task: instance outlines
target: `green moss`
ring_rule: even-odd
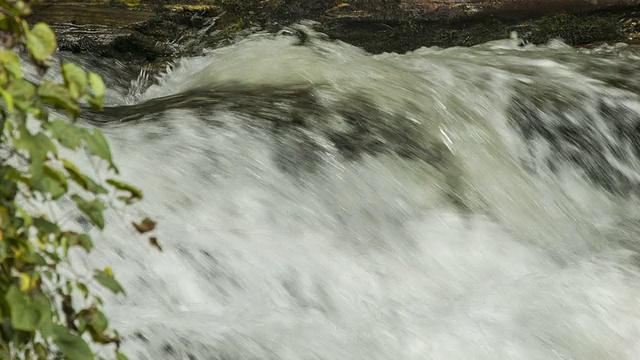
[[[596,14],[579,16],[573,15],[560,15],[552,17],[546,17],[535,21],[531,21],[523,24],[518,27],[523,36],[528,40],[534,43],[544,43],[553,38],[560,38],[569,44],[580,45],[602,40],[615,40],[622,39],[623,35],[619,20],[620,16],[610,13],[605,13],[601,14]]]

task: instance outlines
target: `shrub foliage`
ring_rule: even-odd
[[[100,76],[71,63],[61,64],[61,82],[43,79],[57,46],[54,34],[48,25],[41,23],[30,26],[24,18],[30,13],[29,1],[0,0],[0,203],[0,341],[0,359],[49,359],[53,357],[82,360],[95,358],[93,351],[103,346],[114,347],[117,360],[127,359],[120,351],[120,337],[116,331],[110,330],[107,318],[102,310],[102,300],[92,289],[99,284],[116,293],[124,293],[110,268],[96,269],[93,274],[73,275],[69,251],[92,251],[92,238],[88,233],[66,228],[50,213],[42,210],[64,198],[75,203],[76,208],[98,229],[105,228],[104,213],[108,208],[131,204],[143,197],[138,189],[117,179],[118,169],[112,158],[108,142],[98,129],[90,130],[75,123],[83,105],[98,109],[102,107],[105,86]],[[92,161],[105,163],[111,177],[100,180],[85,173],[62,153],[84,151]],[[21,63],[26,59],[39,70],[38,82],[24,78]],[[154,222],[146,219],[135,227],[139,233],[153,230]]]

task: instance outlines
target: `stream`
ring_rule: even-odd
[[[158,77],[130,71],[120,63],[97,65],[98,61],[69,54],[62,55],[102,74],[108,85],[105,112],[84,114],[86,126],[99,126],[108,138],[124,179],[141,186],[146,199],[134,207],[108,213],[106,231],[91,230],[97,248],[90,256],[74,253],[78,271],[111,265],[127,296],[104,294],[106,313],[124,338],[123,347],[131,359],[301,360],[480,359],[638,359],[640,344],[640,46],[617,44],[572,48],[557,40],[537,47],[512,38],[465,48],[422,48],[409,53],[372,55],[300,25],[276,34],[257,34],[196,57],[179,59]],[[148,215],[159,222],[154,234],[163,248],[161,253],[131,231],[130,221]],[[79,215],[71,221],[90,230]]]

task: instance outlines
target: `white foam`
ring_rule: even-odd
[[[501,57],[505,70],[496,69],[480,52],[424,50],[402,56],[371,57],[343,43],[323,43],[314,48],[292,46],[290,41],[259,38],[215,51],[210,56],[186,60],[141,98],[146,99],[213,82],[228,81],[279,83],[302,80],[333,85],[326,91],[334,95],[356,91],[367,93],[382,107],[400,106],[405,99],[417,106],[427,141],[445,127],[460,164],[474,214],[458,214],[442,192],[443,177],[428,166],[387,155],[351,163],[328,157],[320,170],[298,181],[277,168],[273,161],[274,145],[271,136],[242,127],[242,118],[223,112],[209,114],[209,119],[224,122],[224,127],[209,127],[188,110],[170,112],[171,128],[151,123],[106,130],[125,178],[143,187],[147,199],[127,217],[146,214],[159,220],[157,235],[165,250],[161,254],[133,236],[114,216],[89,262],[93,266],[111,264],[129,293],[126,298],[108,297],[107,308],[113,324],[127,336],[124,347],[134,359],[353,359],[635,359],[640,351],[640,279],[631,251],[616,243],[622,232],[613,225],[629,203],[607,196],[576,175],[532,177],[515,159],[523,143],[506,125],[504,110],[509,93],[504,84],[523,75],[508,70],[529,52],[520,50],[517,57]],[[527,79],[554,81],[552,60],[530,60],[525,66],[539,67],[541,76]],[[626,240],[637,238],[638,229],[625,227]],[[456,63],[456,52],[466,52],[467,58]],[[572,69],[564,67],[555,72],[563,77]],[[545,52],[533,48],[530,56],[543,56]],[[576,79],[576,88],[586,84]]]

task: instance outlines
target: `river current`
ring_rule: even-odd
[[[134,207],[109,214],[106,231],[91,230],[97,247],[90,257],[76,253],[77,271],[111,265],[128,296],[104,295],[111,322],[124,336],[123,346],[131,359],[280,359],[367,360],[412,359],[637,359],[640,352],[640,47],[622,44],[576,49],[557,41],[535,47],[511,38],[467,48],[422,48],[409,53],[372,55],[301,26],[278,34],[257,34],[197,57],[180,59],[156,77],[128,72],[117,63],[94,67],[110,85],[105,112],[84,116],[87,126],[100,126],[110,141],[123,178],[142,187],[146,199]],[[161,253],[133,234],[129,222],[146,215],[157,220]],[[89,68],[98,62],[65,55]],[[79,216],[74,218],[78,226],[87,226]]]

